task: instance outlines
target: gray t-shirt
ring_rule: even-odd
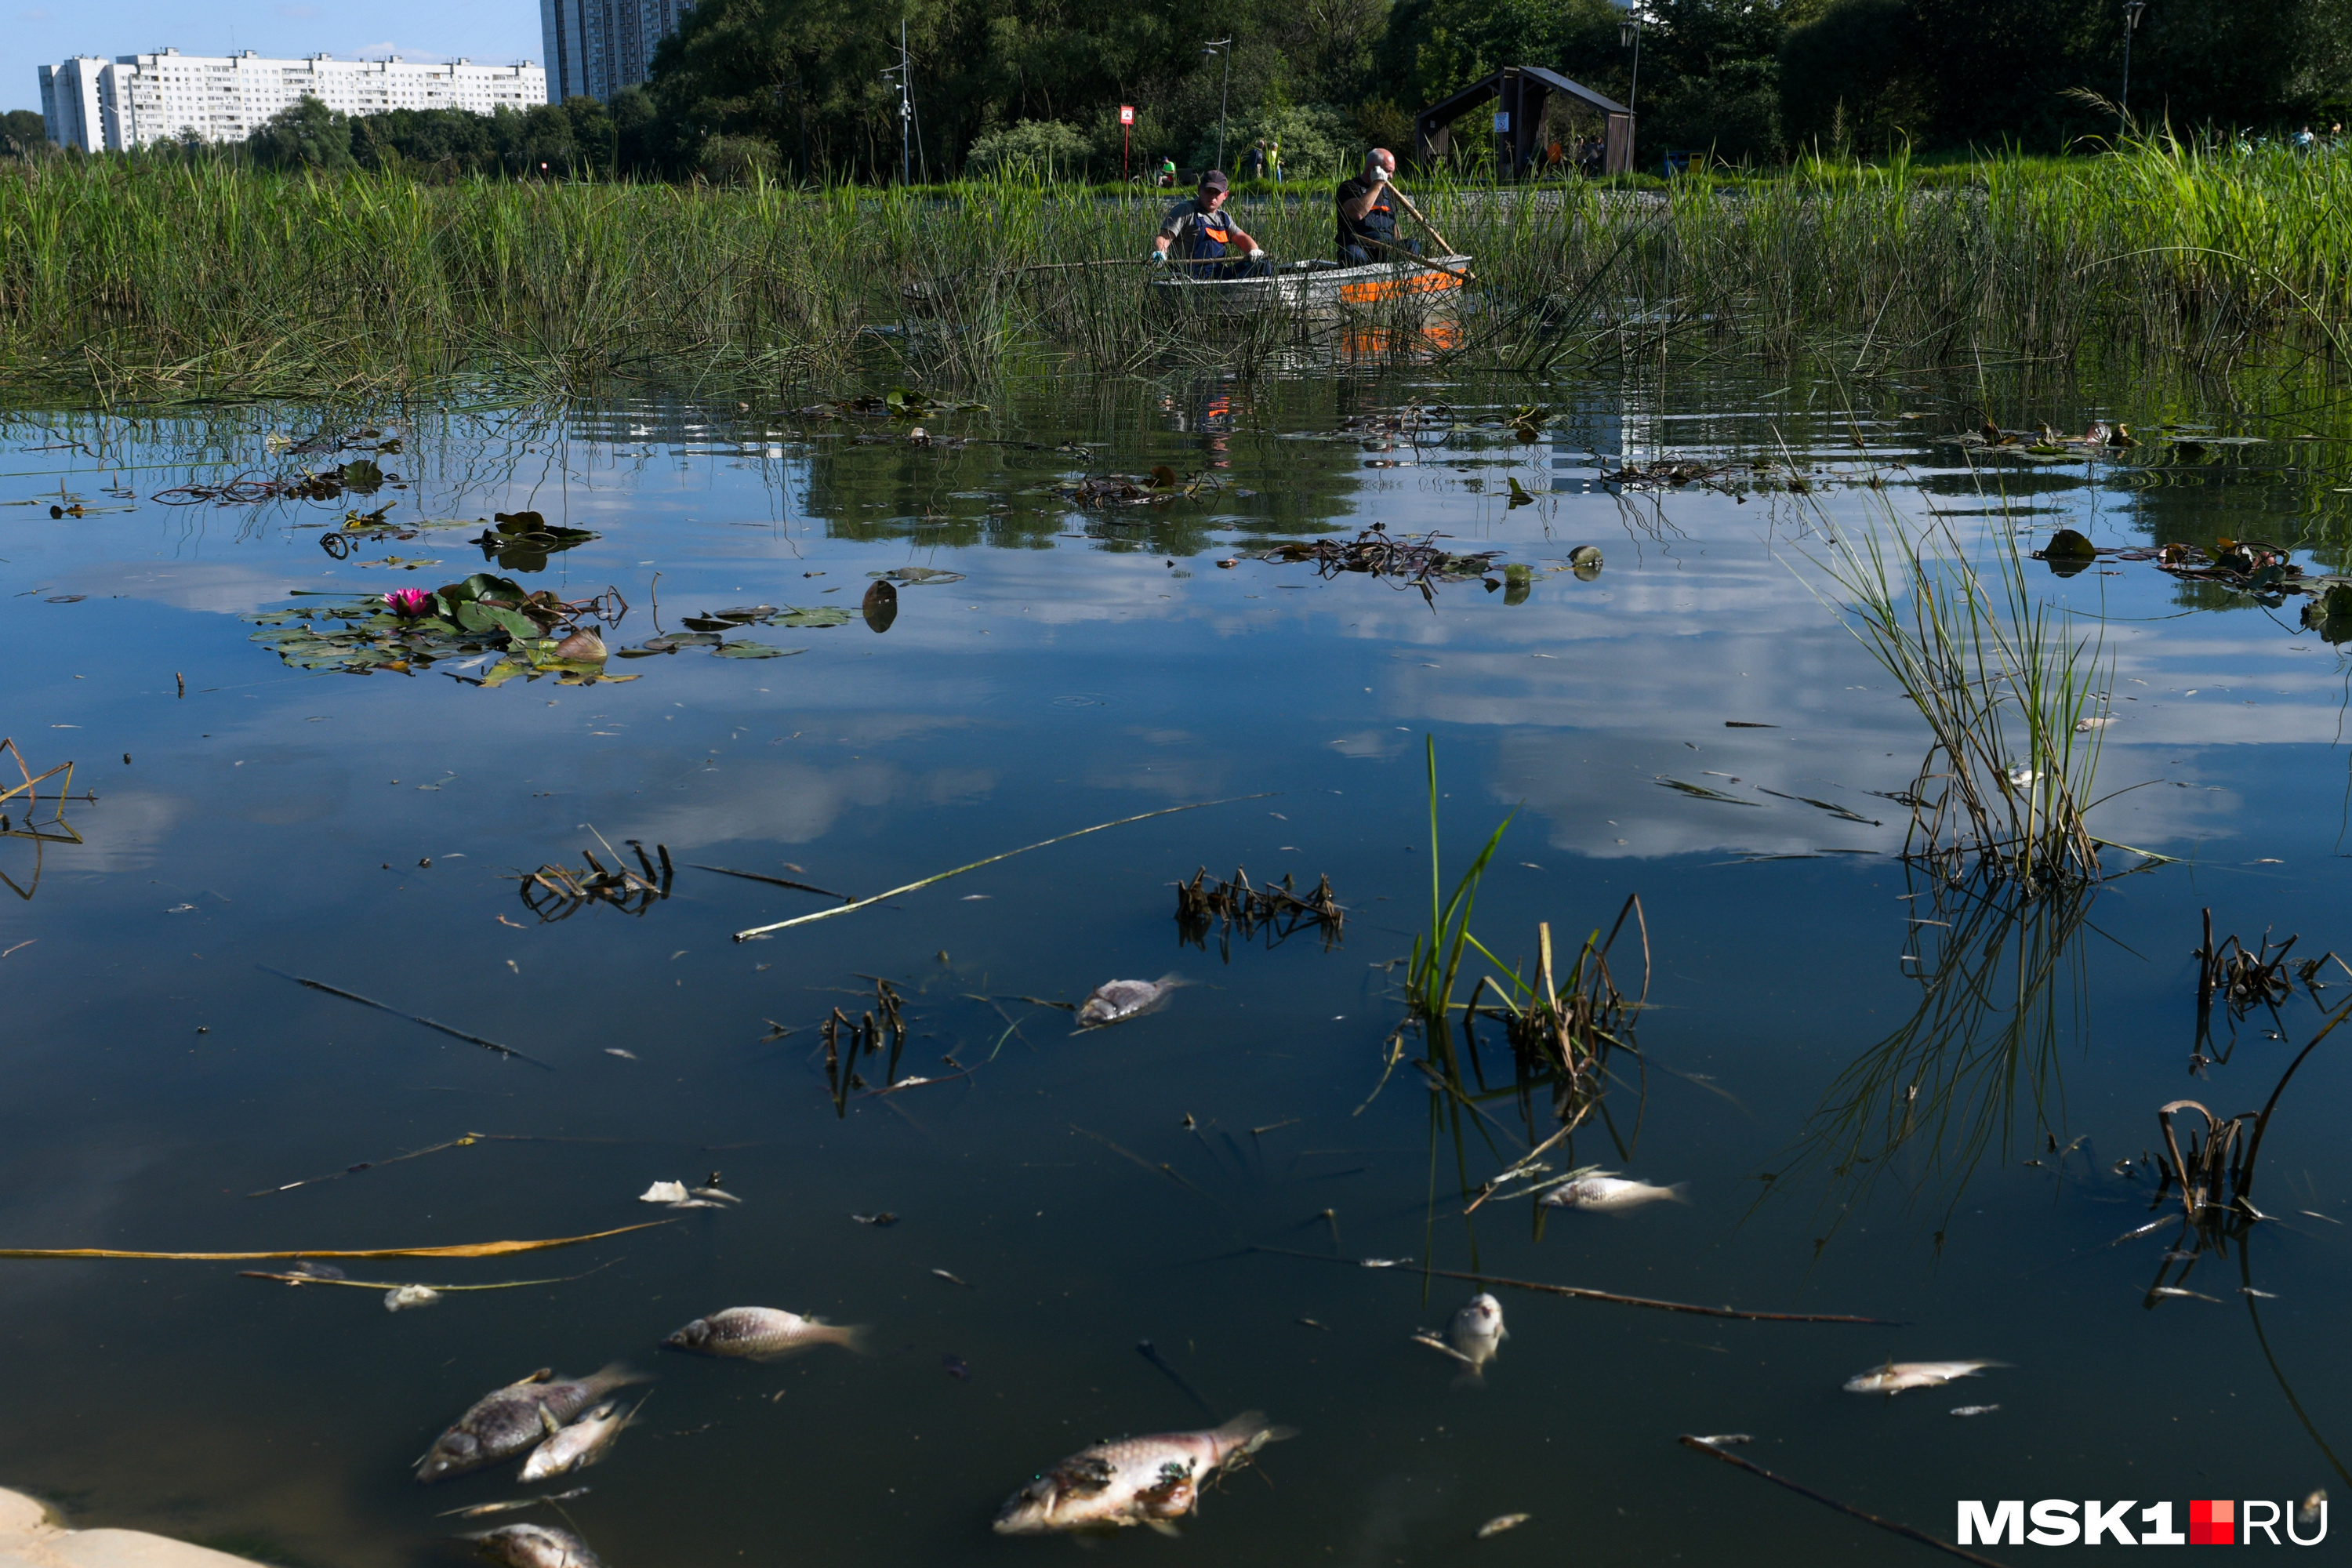
[[[1190,256],[1195,238],[1205,238],[1217,243],[1233,244],[1233,227],[1223,209],[1213,214],[1203,211],[1196,196],[1171,206],[1163,220],[1160,232],[1171,237],[1171,247],[1181,258]]]

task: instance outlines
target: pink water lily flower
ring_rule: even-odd
[[[430,612],[430,596],[424,590],[414,588],[403,588],[383,595],[383,601],[396,616],[405,619],[421,618]]]

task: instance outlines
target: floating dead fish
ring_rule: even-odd
[[[1985,1369],[2008,1365],[1993,1360],[1907,1363],[1890,1362],[1872,1371],[1855,1376],[1843,1384],[1844,1391],[1864,1394],[1885,1394],[1891,1396],[1906,1390],[1941,1385],[1964,1376],[1974,1376]]]
[[[1686,1182],[1664,1186],[1601,1173],[1574,1178],[1547,1191],[1539,1201],[1544,1205],[1591,1212],[1622,1212],[1663,1201],[1688,1204]]]
[[[2303,1500],[2297,1510],[2297,1519],[2299,1523],[2308,1524],[2324,1513],[2327,1500],[2327,1494],[2325,1488],[2316,1489]]]
[[[1360,1268],[1379,1269],[1410,1266],[1417,1260],[1411,1258],[1389,1258],[1367,1257],[1358,1260]]]
[[[388,1291],[383,1299],[385,1310],[394,1312],[439,1304],[444,1299],[440,1292],[428,1286],[421,1284],[406,1284]]]
[[[314,1279],[334,1281],[345,1280],[348,1277],[344,1271],[332,1266],[304,1260],[299,1260],[288,1266],[287,1273]],[[288,1284],[296,1284],[299,1281],[289,1280]]]
[[[2249,1297],[2263,1300],[2278,1300],[2277,1294],[2249,1286],[2239,1287],[2240,1293]]]
[[[1076,1016],[1081,1031],[1118,1024],[1154,1012],[1164,1006],[1173,990],[1185,983],[1171,973],[1156,981],[1112,980],[1097,987],[1079,1007]]]
[[[968,1281],[943,1268],[934,1268],[929,1271],[933,1275],[950,1283],[969,1289],[973,1289]]]
[[[2148,1295],[2153,1298],[2181,1299],[2191,1299],[2218,1303],[2220,1299],[2208,1294],[2179,1287],[2158,1286],[2150,1289]]]
[[[607,1402],[550,1436],[533,1450],[520,1472],[520,1480],[531,1482],[588,1468],[607,1457],[620,1432],[634,1422],[634,1415],[622,1416],[616,1404]]]
[[[1485,1540],[1516,1528],[1527,1522],[1532,1518],[1531,1514],[1522,1512],[1499,1515],[1488,1521],[1477,1530],[1475,1539]]]
[[[615,1047],[605,1047],[604,1054],[626,1060],[635,1061],[639,1059],[634,1053],[623,1048]]]
[[[691,1195],[696,1198],[740,1205],[742,1201],[740,1197],[714,1185],[691,1188]]]
[[[510,1525],[470,1537],[481,1555],[510,1568],[604,1568],[600,1561],[574,1534],[560,1529],[526,1523]]]
[[[1694,1440],[1711,1447],[1723,1447],[1748,1444],[1753,1441],[1752,1436],[1745,1433],[1727,1433],[1696,1436]]]
[[[1455,1313],[1448,1329],[1452,1346],[1468,1368],[1463,1381],[1483,1386],[1486,1365],[1496,1356],[1500,1342],[1508,1336],[1498,1300],[1489,1293],[1476,1294]]]
[[[854,1351],[863,1351],[866,1330],[862,1325],[835,1325],[782,1310],[761,1307],[730,1308],[693,1321],[663,1342],[672,1347],[719,1357],[767,1360],[826,1344],[836,1344]]]
[[[1202,1482],[1243,1464],[1265,1444],[1296,1435],[1290,1428],[1268,1425],[1260,1412],[1248,1412],[1211,1430],[1146,1436],[1095,1445],[1062,1460],[1006,1500],[992,1523],[997,1534],[1026,1535],[1145,1525],[1172,1534],[1172,1521],[1193,1511]]]
[[[883,1211],[873,1214],[853,1214],[849,1216],[856,1222],[878,1228],[887,1228],[898,1223],[898,1217],[894,1213]]]
[[[419,1482],[428,1483],[472,1471],[517,1455],[546,1436],[551,1425],[559,1426],[615,1388],[645,1378],[616,1362],[584,1379],[552,1379],[547,1368],[482,1397],[438,1436],[416,1470]]]
[[[1992,1413],[1998,1411],[2001,1406],[1998,1404],[1967,1405],[1952,1408],[1949,1413],[1953,1417],[1972,1417]]]

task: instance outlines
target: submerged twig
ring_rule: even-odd
[[[1966,1550],[1911,1526],[1885,1519],[1826,1496],[1727,1451],[1717,1441],[1685,1434],[1676,1439],[1682,1446],[1717,1458],[1795,1492],[1803,1497],[1865,1522],[1984,1568],[2007,1568],[1997,1561]]]
[[[554,1070],[552,1065],[514,1048],[440,1023],[428,1017],[407,1014],[387,1005],[326,984],[278,970],[267,964],[256,964],[258,968],[307,987],[364,1005],[547,1070]]]
[[[1412,1271],[1416,1276],[1426,1274],[1453,1279],[1682,1313],[1746,1321],[1833,1323],[1864,1326],[1901,1327],[1900,1321],[1857,1315],[1770,1312],[1707,1306],[1628,1295],[1592,1289],[1517,1279],[1478,1273],[1427,1268]],[[1253,1245],[1247,1251],[1345,1264],[1351,1267],[1375,1267],[1370,1262],[1286,1248]]]
[[[87,1248],[44,1249],[0,1247],[0,1259],[41,1260],[106,1259],[195,1261],[206,1262],[320,1258],[485,1258],[571,1247],[675,1222],[652,1221],[576,1237],[523,1241],[500,1241],[438,1247],[374,1249],[309,1249],[236,1252],[166,1252]]]

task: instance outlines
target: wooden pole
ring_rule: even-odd
[[[1391,184],[1390,189],[1409,214],[1421,223],[1433,239],[1449,254],[1459,254],[1458,249],[1436,229],[1433,224],[1426,217],[1402,191]]]
[[[1466,269],[1458,271],[1420,256],[1403,245],[1379,241],[1374,239],[1370,243],[1420,267],[1435,271],[1465,284],[1475,280],[1473,273]]]

